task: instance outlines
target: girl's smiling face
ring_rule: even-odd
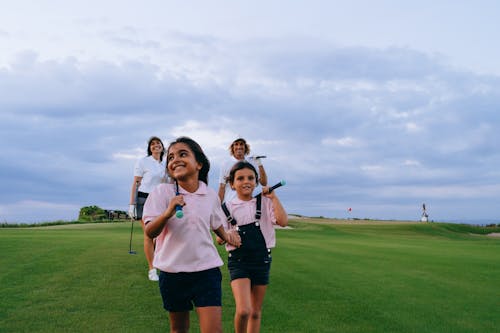
[[[167,158],[167,165],[168,171],[171,177],[177,180],[186,180],[194,176],[198,180],[198,174],[202,167],[202,164],[197,162],[194,154],[188,145],[184,143],[180,142],[171,145],[168,151]]]
[[[153,139],[151,142],[149,147],[152,153],[161,153],[164,148],[162,142],[156,139]]]
[[[256,176],[253,170],[246,168],[242,168],[244,169],[237,170],[234,175],[234,179],[232,183],[231,182],[231,186],[237,193],[239,199],[246,200],[251,200],[253,192],[256,186]]]

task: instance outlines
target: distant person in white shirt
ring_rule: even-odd
[[[259,183],[263,186],[267,186],[267,175],[260,158],[250,157],[247,160],[246,156],[250,154],[250,147],[244,138],[236,138],[229,147],[230,156],[232,156],[231,160],[223,164],[220,171],[219,182],[219,187],[218,194],[221,202],[227,201],[235,196],[235,192],[230,189],[229,182],[229,175],[234,164],[240,161],[246,161],[252,164],[258,172]]]
[[[141,220],[144,231],[144,223],[142,219],[143,206],[148,196],[156,186],[167,181],[168,176],[166,170],[166,158],[164,158],[164,146],[160,138],[153,136],[148,141],[147,152],[147,156],[139,159],[136,163],[134,169],[134,177],[131,189],[129,211],[129,216],[137,220]],[[152,281],[158,281],[157,270],[153,267],[154,247],[154,240],[144,233],[144,250],[148,265],[148,278]]]

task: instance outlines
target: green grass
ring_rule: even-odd
[[[270,285],[264,303],[262,332],[455,332],[500,332],[500,239],[480,235],[489,232],[499,232],[499,228],[493,229],[435,223],[369,224],[320,224],[292,221],[293,230],[277,230],[278,246],[274,251]],[[141,230],[138,223],[134,226],[133,247],[139,254],[128,255],[130,222],[66,225],[32,228],[0,228],[0,332],[168,332],[168,315],[163,309],[157,285],[146,278],[147,267],[141,246]],[[227,269],[223,266],[223,323],[225,332],[231,332],[234,304],[228,281]],[[198,332],[196,315],[192,313],[192,332]]]

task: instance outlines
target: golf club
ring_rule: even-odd
[[[282,186],[286,185],[286,181],[285,180],[281,180],[280,182],[276,184],[269,188],[269,192],[267,193],[270,193],[274,190]],[[262,194],[262,193],[263,192],[259,193]],[[255,195],[254,197],[256,197]]]
[[[176,210],[175,216],[178,218],[182,218],[184,214],[183,213],[182,206],[180,205],[176,205],[175,208],[175,212]],[[176,190],[176,196],[179,195],[179,186],[177,181],[175,182]]]
[[[131,229],[129,247],[129,254],[136,254],[137,252],[133,250],[132,249],[132,245],[133,229],[135,217],[133,216],[131,216]],[[138,195],[139,182],[140,181],[136,181],[135,198],[135,209],[134,207],[135,212],[135,216],[137,216]]]

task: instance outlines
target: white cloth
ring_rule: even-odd
[[[226,219],[221,207],[217,193],[203,182],[199,182],[199,188],[193,193],[188,192],[179,186],[179,193],[184,196],[183,218],[178,218],[174,215],[168,219],[164,228],[156,239],[156,244],[153,265],[160,270],[171,273],[184,272],[196,272],[224,265],[214,244],[210,230],[218,229]],[[170,201],[175,195],[175,184],[160,184],[150,193],[144,207],[143,216],[145,223],[149,223],[166,210]]]
[[[130,217],[135,219],[136,217],[136,208],[135,204],[130,204],[129,207],[128,213]]]
[[[153,156],[151,155],[145,157],[138,160],[135,165],[134,170],[134,177],[142,177],[142,180],[138,190],[145,193],[150,193],[158,184],[163,183],[167,181],[166,164],[166,160],[165,155],[162,162],[155,160]]]
[[[236,191],[232,190],[229,184],[229,178],[230,172],[233,166],[240,161],[231,156],[231,159],[222,164],[220,171],[219,178],[219,184],[225,184],[225,194],[223,202],[228,201],[236,197]],[[260,182],[260,178],[259,169],[253,158],[249,157],[244,159],[244,161],[251,163],[255,168],[257,172],[259,178],[259,182],[255,190],[254,190],[256,194],[261,192]]]

